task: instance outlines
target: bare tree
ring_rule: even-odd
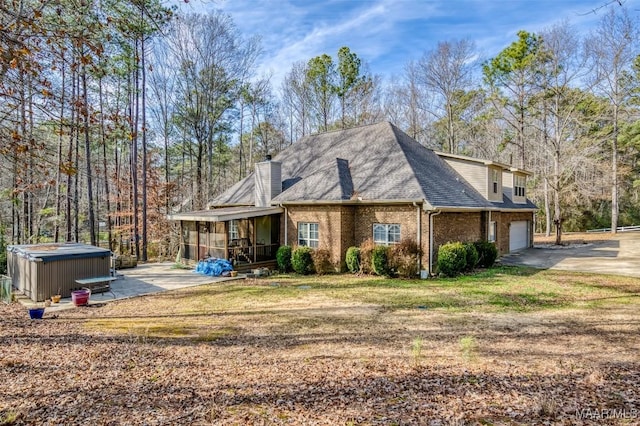
[[[580,40],[568,22],[563,22],[552,27],[542,33],[543,47],[545,60],[542,66],[542,92],[538,100],[542,112],[541,125],[543,152],[550,157],[550,173],[541,172],[546,186],[552,190],[554,211],[553,220],[556,230],[556,245],[561,243],[563,217],[562,212],[562,194],[570,189],[575,180],[575,172],[578,167],[587,167],[596,152],[580,140],[582,122],[579,108],[589,95],[588,91],[579,89],[589,70],[586,65],[586,57],[582,50]],[[547,233],[550,227],[549,199],[545,196],[546,226]]]
[[[310,111],[311,95],[309,83],[306,78],[307,70],[307,65],[303,62],[297,62],[292,65],[291,71],[285,77],[282,83],[280,92],[283,106],[287,111],[289,126],[289,138],[291,142],[310,133]]]
[[[474,43],[466,39],[455,41],[439,42],[436,49],[425,53],[418,63],[418,79],[425,89],[435,94],[435,111],[431,112],[439,119],[444,119],[446,123],[446,130],[447,150],[455,154],[458,150],[459,139],[458,124],[460,120],[462,96],[471,87],[474,64],[476,55]]]
[[[611,110],[609,117],[611,125],[611,131],[609,137],[611,151],[611,233],[617,233],[619,206],[619,131],[621,122],[624,118],[623,105],[630,94],[630,86],[624,84],[623,80],[629,73],[638,50],[638,30],[636,21],[631,18],[625,8],[611,8],[601,19],[598,26],[591,34],[586,43],[586,49],[593,61],[594,71],[593,75],[594,92],[609,99]]]
[[[179,64],[179,72],[176,86],[178,94],[175,118],[178,125],[188,139],[189,154],[195,156],[195,186],[194,203],[196,209],[203,208],[206,194],[210,195],[214,183],[211,175],[207,181],[212,183],[209,190],[205,191],[205,177],[208,171],[213,172],[213,161],[214,145],[220,140],[221,134],[230,130],[229,116],[240,93],[239,83],[246,75],[246,68],[252,68],[259,53],[259,46],[256,39],[242,40],[229,16],[219,12],[209,15],[191,15],[182,17],[175,21],[175,27],[169,40],[172,55],[175,55]]]

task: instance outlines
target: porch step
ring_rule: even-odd
[[[262,261],[250,263],[243,263],[234,265],[234,269],[240,273],[250,273],[253,269],[266,268],[273,270],[277,269],[277,260],[269,260],[267,261]]]

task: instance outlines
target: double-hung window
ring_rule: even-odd
[[[233,220],[229,221],[229,241],[231,241],[239,239],[238,220]]]
[[[389,245],[396,244],[400,242],[400,238],[401,230],[400,224],[373,224],[373,235],[374,243],[380,245]]]
[[[492,185],[493,193],[496,194],[498,193],[499,185],[499,171],[495,169],[492,169]]]
[[[298,245],[302,246],[306,246],[314,248],[318,248],[319,244],[319,228],[318,223],[314,223],[300,222],[298,225]]]
[[[526,181],[524,176],[515,176],[514,183],[514,195],[520,197],[525,197],[525,189]]]

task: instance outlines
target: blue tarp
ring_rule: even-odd
[[[198,262],[195,271],[197,273],[209,276],[219,276],[223,275],[223,273],[232,271],[233,267],[231,263],[224,259],[213,258],[209,258]]]

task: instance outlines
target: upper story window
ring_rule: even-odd
[[[514,196],[523,197],[525,197],[525,192],[526,180],[524,176],[516,175],[514,177]]]
[[[238,220],[231,220],[229,223],[229,241],[231,241],[239,239]]]
[[[496,169],[492,169],[492,185],[493,193],[496,194],[498,193],[499,189],[499,174],[500,172]]]
[[[318,223],[313,223],[300,222],[298,225],[298,245],[302,246],[306,246],[314,248],[318,248],[319,244],[319,227]]]
[[[400,238],[401,230],[400,224],[373,224],[373,236],[375,244],[383,245],[387,245],[396,244],[400,242]]]

